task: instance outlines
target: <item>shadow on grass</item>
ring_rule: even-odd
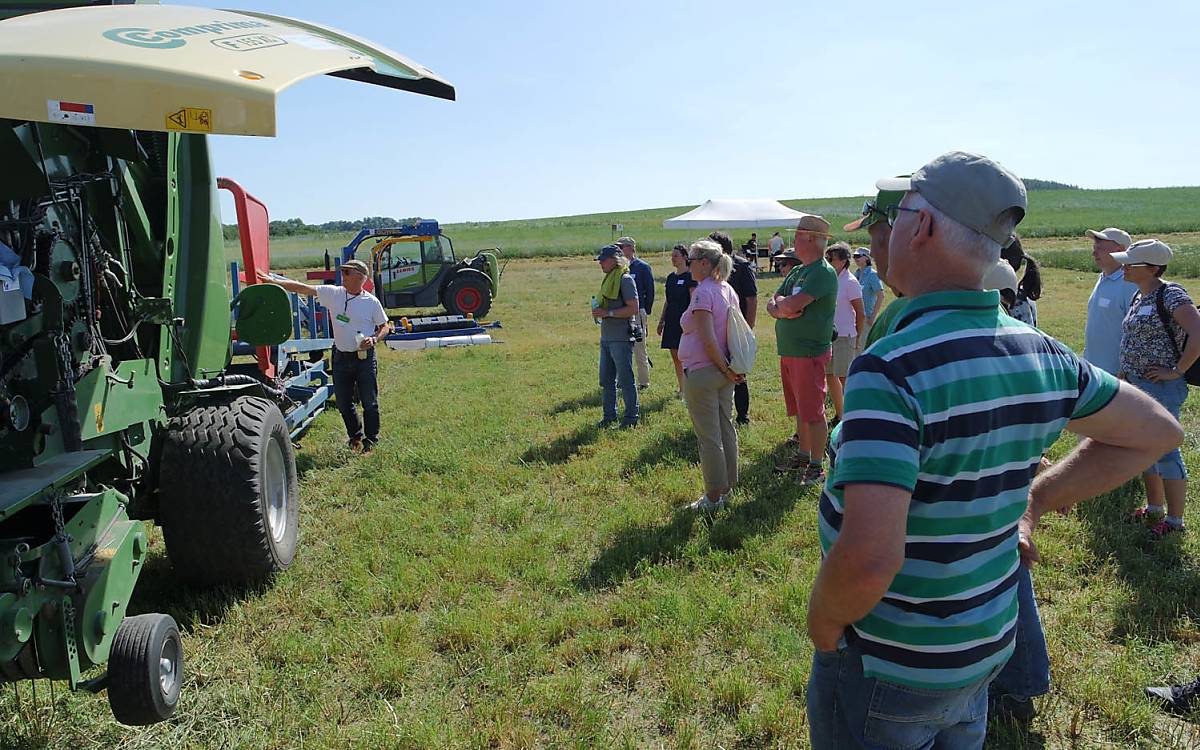
[[[690,429],[679,428],[672,433],[661,435],[648,445],[644,446],[635,457],[628,461],[624,467],[622,475],[627,478],[643,469],[674,465],[696,463],[698,459],[698,447],[694,432]]]
[[[771,533],[776,530],[801,496],[811,499],[814,513],[816,506],[816,489],[799,487],[794,477],[776,475],[773,470],[777,457],[768,453],[752,464],[742,467],[738,492],[733,505],[710,519],[684,509],[677,509],[666,524],[633,526],[622,530],[575,581],[576,587],[586,590],[600,589],[615,585],[639,574],[645,567],[672,561],[688,542],[694,525],[698,523],[709,526],[708,540],[712,547],[724,550],[738,549],[749,538]],[[663,439],[662,443],[683,442],[683,437]]]
[[[556,438],[545,444],[532,446],[520,456],[520,462],[527,463],[560,464],[567,462],[580,451],[582,447],[593,442],[599,437],[601,430],[596,424],[588,424]],[[639,405],[643,419],[646,414],[662,411],[668,401],[668,398],[659,398]]]
[[[355,458],[355,454],[345,448],[344,444],[336,444],[334,445],[321,446],[313,450],[296,450],[295,455],[297,474],[302,479],[311,472],[331,468],[339,468],[348,464]]]
[[[558,437],[546,444],[532,446],[521,455],[520,460],[525,463],[562,464],[570,460],[582,447],[595,441],[600,433],[600,428],[593,424],[590,424]]]
[[[549,413],[552,416],[564,413],[577,411],[582,409],[595,408],[600,408],[602,404],[602,397],[599,390],[595,390],[587,395],[577,397],[560,403],[553,407]]]
[[[1129,597],[1121,599],[1115,613],[1113,638],[1119,643],[1131,636],[1157,641],[1178,638],[1178,625],[1200,618],[1200,566],[1182,551],[1180,535],[1154,542],[1146,527],[1125,522],[1144,495],[1140,479],[1092,501],[1081,504],[1075,511],[1088,528],[1088,547],[1097,560],[1111,559],[1116,565],[1118,574],[1127,584]]]
[[[139,577],[128,607],[128,614],[161,613],[172,615],[182,632],[190,632],[195,625],[210,625],[220,621],[230,607],[262,593],[270,584],[242,587],[196,587],[182,581],[172,568],[167,556],[154,556],[147,559],[146,565]]]

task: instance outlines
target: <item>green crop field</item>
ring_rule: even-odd
[[[1139,237],[1151,232],[1168,233],[1200,231],[1200,187],[1111,190],[1041,190],[1029,192],[1030,211],[1020,230],[1024,237],[1082,237],[1084,231],[1116,225]],[[447,224],[443,228],[461,254],[485,248],[502,247],[507,257],[560,256],[587,254],[615,237],[610,225],[621,224],[625,233],[634,236],[645,251],[663,251],[677,242],[695,238],[696,230],[663,230],[662,222],[695,206],[682,206],[644,210],[512,221]],[[291,236],[272,239],[272,254],[279,268],[316,264],[327,248],[334,257],[354,233]],[[865,197],[847,197],[783,201],[792,208],[826,217],[833,225],[835,235],[857,244],[868,244],[866,232],[843,235],[839,228],[858,216]],[[226,243],[231,259],[240,253],[235,243]],[[749,229],[735,233],[737,243],[749,238]],[[758,232],[762,243],[771,235],[771,229]],[[1080,240],[1079,247],[1090,246]]]
[[[0,748],[697,748],[808,748],[804,698],[812,648],[805,634],[806,598],[819,561],[815,488],[802,488],[770,471],[790,429],[777,380],[772,327],[761,327],[759,367],[752,375],[752,424],[741,432],[743,478],[730,506],[710,520],[678,510],[701,490],[695,440],[664,352],[655,349],[653,382],[643,398],[644,424],[633,432],[598,431],[597,332],[586,311],[599,276],[594,263],[577,258],[516,261],[510,267],[493,315],[504,322],[503,345],[423,352],[384,352],[380,372],[385,434],[377,452],[359,458],[347,452],[337,411],[323,413],[301,443],[302,543],[295,565],[267,589],[192,592],[174,579],[157,532],[131,611],[169,611],[183,628],[187,670],[179,714],[166,724],[136,730],[114,724],[103,698],[23,683],[0,690]],[[1121,522],[1140,496],[1133,485],[1047,521],[1038,538],[1044,562],[1033,573],[1051,652],[1054,686],[1029,728],[993,723],[989,748],[1190,748],[1200,744],[1195,727],[1158,713],[1141,695],[1143,685],[1200,673],[1200,515],[1190,534],[1152,546],[1144,530]],[[1040,310],[1043,327],[1078,348],[1092,272],[1049,269]],[[1185,405],[1186,461],[1196,467],[1200,397]],[[663,255],[651,255],[659,277],[669,268]]]

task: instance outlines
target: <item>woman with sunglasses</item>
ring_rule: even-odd
[[[1121,377],[1152,396],[1178,419],[1189,389],[1183,374],[1200,358],[1200,313],[1183,287],[1161,280],[1174,253],[1167,245],[1154,238],[1133,243],[1123,252],[1112,253],[1111,257],[1124,267],[1125,279],[1139,288],[1124,319],[1119,361]],[[1146,505],[1132,513],[1131,521],[1148,525],[1153,538],[1159,539],[1182,530],[1187,484],[1187,473],[1179,450],[1175,449],[1163,456],[1143,474],[1147,497]]]
[[[681,336],[680,319],[689,304],[692,291],[696,286],[696,281],[692,278],[688,268],[688,247],[683,244],[675,244],[672,250],[671,261],[676,271],[668,274],[665,284],[665,296],[666,302],[657,325],[657,331],[661,338],[661,348],[666,349],[670,352],[674,364],[677,380],[677,397],[682,398],[684,376],[683,367],[678,351]]]
[[[705,239],[693,243],[689,249],[689,270],[697,285],[680,322],[682,333],[678,351],[684,370],[683,393],[698,441],[705,493],[688,507],[694,511],[716,512],[724,507],[738,477],[738,441],[732,419],[734,385],[744,379],[729,366],[728,325],[729,310],[739,305],[738,295],[726,281],[733,268],[733,260],[716,241]]]

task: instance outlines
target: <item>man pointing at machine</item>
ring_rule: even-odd
[[[369,271],[364,261],[350,260],[341,265],[341,284],[314,286],[259,272],[259,281],[278,284],[289,292],[316,297],[330,311],[335,344],[332,354],[332,370],[336,400],[347,430],[349,448],[369,452],[379,440],[380,420],[378,401],[376,345],[390,327],[386,313],[378,298],[364,288]],[[356,392],[363,411],[361,422],[356,407]]]

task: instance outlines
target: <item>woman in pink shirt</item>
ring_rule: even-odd
[[[738,442],[732,419],[734,385],[743,378],[730,368],[727,334],[729,308],[738,306],[738,296],[726,281],[732,269],[732,260],[716,242],[707,239],[694,242],[689,249],[689,270],[697,284],[688,307],[680,319],[682,333],[678,352],[685,374],[683,393],[698,441],[705,493],[688,507],[692,510],[714,512],[723,508],[737,480]]]

